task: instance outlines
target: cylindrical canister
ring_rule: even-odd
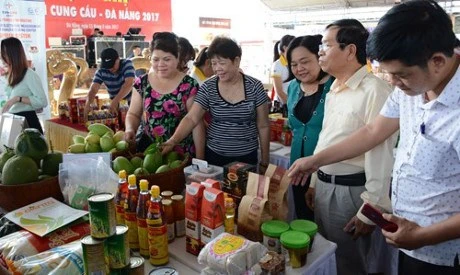
[[[108,274],[109,270],[109,266],[107,260],[108,259],[107,254],[107,248],[104,240],[100,240],[93,238],[90,234],[81,239],[82,251],[83,252],[84,270],[85,274]]]
[[[111,269],[116,269],[128,267],[130,263],[130,251],[128,239],[128,227],[125,225],[116,225],[116,234],[112,236],[107,239],[107,244],[109,256],[109,265]]]
[[[114,195],[107,193],[102,193],[96,194],[88,198],[89,210],[91,232],[91,236],[95,238],[107,238],[115,234],[116,230],[116,217],[115,208]]]

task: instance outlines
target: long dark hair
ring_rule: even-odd
[[[319,56],[318,54],[319,50],[319,46],[321,43],[322,35],[309,35],[297,37],[290,42],[289,46],[286,51],[286,56],[288,64],[289,74],[289,78],[284,82],[287,82],[295,78],[294,74],[292,72],[291,66],[292,56],[292,52],[295,48],[299,47],[303,47],[307,49],[307,50],[315,55],[318,60]],[[321,80],[321,79],[328,74],[321,69],[319,74],[317,80]]]
[[[28,64],[25,52],[22,44],[20,40],[14,37],[10,37],[2,40],[1,43],[1,57],[6,64],[9,65],[8,78],[8,85],[13,87],[22,81],[26,73],[28,68]]]

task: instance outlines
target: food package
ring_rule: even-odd
[[[84,220],[80,220],[71,225],[57,230],[44,237],[40,237],[25,230],[21,230],[0,238],[0,257],[4,260],[6,265],[11,266],[13,262],[59,246],[78,240],[82,237],[90,233],[90,227],[88,222],[81,222]]]
[[[243,274],[253,266],[258,263],[261,258],[267,253],[266,247],[259,243],[250,241],[240,236],[236,236],[228,233],[222,233],[204,247],[198,257],[198,262],[205,265],[216,274],[220,273],[232,275],[238,275]]]
[[[270,178],[270,184],[268,194],[268,204],[269,212],[273,219],[281,220],[286,221],[289,210],[288,201],[287,195],[290,182],[290,178],[288,176],[287,170],[282,167],[270,164],[267,168],[265,175]]]
[[[205,244],[209,243],[213,239],[220,234],[225,231],[224,223],[225,217],[224,193],[218,189],[212,188],[206,188],[203,193],[203,197],[201,209],[201,242]]]
[[[201,236],[201,208],[203,193],[205,187],[198,183],[193,182],[186,186],[185,207],[186,239],[186,251],[194,255],[198,255],[202,247]]]
[[[241,201],[238,210],[238,225],[237,229],[239,234],[250,240],[261,242],[263,239],[263,235],[260,229],[262,223],[273,218],[269,215],[268,202],[268,194],[270,182],[270,178],[266,177],[266,176],[253,173],[249,173],[246,194]]]
[[[84,274],[84,269],[83,256],[81,242],[78,240],[68,244],[50,249],[44,252],[15,261],[11,269],[14,275],[24,274],[45,275],[74,274]]]

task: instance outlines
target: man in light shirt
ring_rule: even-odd
[[[401,248],[399,256],[399,274],[440,274],[445,275],[460,274],[459,256],[460,250],[460,74],[459,66],[460,59],[453,54],[456,42],[451,19],[435,1],[417,1],[405,2],[395,6],[383,16],[367,41],[367,48],[369,57],[380,62],[380,66],[389,74],[392,84],[397,86],[375,120],[360,129],[341,142],[311,157],[299,160],[290,167],[290,176],[299,178],[326,164],[354,157],[379,145],[400,129],[400,139],[397,156],[393,170],[392,194],[393,215],[383,214],[384,218],[398,225],[398,230],[393,233],[381,229],[388,242]]]
[[[375,224],[359,213],[364,201],[388,211],[392,208],[389,197],[390,178],[393,162],[392,151],[396,142],[396,135],[379,146],[368,152],[348,160],[322,166],[312,180],[313,187],[307,193],[307,203],[310,207],[314,207],[315,219],[318,224],[320,233],[330,240],[337,243],[338,247],[336,253],[338,274],[367,274],[367,256],[371,242],[371,235]],[[315,152],[318,152],[345,139],[355,131],[373,120],[377,115],[392,90],[387,83],[368,72],[366,65],[366,43],[369,33],[358,20],[350,19],[342,19],[327,26],[319,49],[319,64],[323,70],[336,78],[326,99],[323,125]]]
[[[286,51],[289,44],[295,37],[291,35],[286,35],[281,38],[278,49],[281,57],[272,64],[271,72],[271,76],[273,83],[273,88],[276,94],[276,100],[280,101],[283,104],[285,104],[287,100],[287,90],[289,86],[290,81],[285,82],[289,77],[289,71],[287,67],[288,64],[286,58]]]

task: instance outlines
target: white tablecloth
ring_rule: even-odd
[[[300,275],[298,274],[307,275],[333,275],[337,274],[336,269],[335,252],[336,244],[324,239],[319,233],[315,238],[312,251],[307,257],[307,262],[304,267],[295,269],[288,267],[285,274]],[[190,275],[199,274],[205,267],[204,265],[200,265],[197,261],[197,257],[185,251],[185,237],[181,238],[177,238],[174,242],[169,244],[170,263],[166,266],[174,267],[181,275]],[[145,267],[145,275],[154,268],[146,258]]]

